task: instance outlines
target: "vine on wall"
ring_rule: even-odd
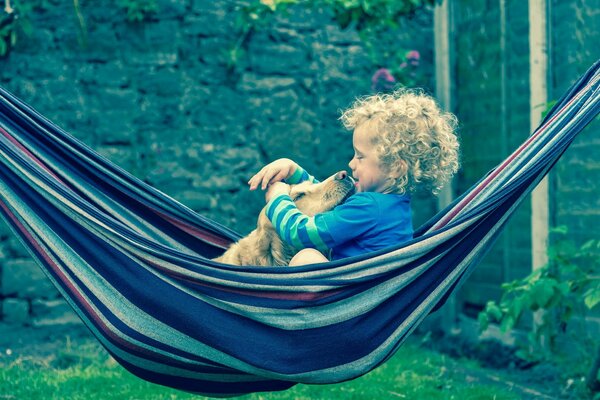
[[[158,2],[157,0],[118,0],[117,3],[118,6],[126,11],[127,15],[127,19],[131,22],[140,22],[145,20],[154,14],[158,13],[159,9]]]
[[[30,14],[39,1],[33,1],[11,0],[4,0],[4,7],[0,13],[0,57],[6,55],[12,47],[17,44],[19,32],[30,34],[32,29],[31,23],[29,18]]]
[[[277,16],[285,15],[291,6],[299,6],[314,9],[318,8],[330,10],[334,20],[342,29],[355,29],[369,53],[373,64],[377,69],[371,78],[373,91],[388,91],[399,85],[414,86],[423,82],[419,69],[420,54],[417,50],[394,47],[380,41],[381,32],[399,27],[400,19],[412,15],[419,10],[435,4],[437,0],[253,0],[240,8],[236,18],[237,38],[228,51],[227,58],[227,67],[230,72],[234,73],[243,66],[247,54],[246,45],[253,32],[272,26]],[[30,16],[35,9],[43,9],[49,6],[46,0],[4,0],[4,8],[0,14],[0,57],[5,55],[17,44],[20,34],[30,35],[33,28]],[[158,0],[117,0],[116,4],[126,15],[129,22],[141,22],[159,13]],[[73,6],[81,31],[81,36],[85,39],[86,27],[78,0],[73,0]]]
[[[505,333],[515,327],[528,312],[544,311],[540,320],[529,334],[526,341],[518,344],[520,349],[517,355],[526,360],[536,362],[542,360],[555,360],[562,362],[575,356],[579,368],[588,363],[587,383],[591,388],[600,389],[600,348],[589,335],[585,326],[585,319],[590,311],[600,306],[600,257],[600,240],[590,240],[581,245],[569,238],[566,225],[552,229],[553,242],[548,251],[549,262],[524,278],[503,284],[502,288],[504,292],[499,303],[491,300],[479,315],[480,328],[485,331],[491,322],[498,322]],[[566,339],[570,345],[566,352],[560,341]]]
[[[378,68],[372,77],[372,91],[389,91],[398,85],[413,86],[422,83],[422,75],[419,70],[420,60],[420,53],[413,49],[402,49],[381,42],[381,36],[383,32],[399,28],[400,19],[411,16],[421,9],[435,5],[439,0],[316,0],[312,1],[302,0],[255,0],[239,10],[237,21],[238,39],[229,51],[228,68],[233,72],[242,65],[246,52],[246,43],[253,32],[263,29],[273,24],[277,16],[287,14],[291,5],[315,9],[319,8],[330,10],[336,24],[343,29],[355,29],[368,51],[373,64]]]

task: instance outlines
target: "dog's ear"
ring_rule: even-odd
[[[264,208],[259,216],[257,224],[257,241],[256,245],[264,255],[265,259],[263,265],[272,265],[287,266],[294,253],[289,245],[285,244],[276,231],[271,222],[266,215]]]

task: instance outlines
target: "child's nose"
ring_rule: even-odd
[[[346,178],[347,176],[347,172],[345,171],[338,171],[335,176],[335,180],[342,180]]]

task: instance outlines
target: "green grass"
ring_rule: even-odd
[[[261,393],[240,397],[244,399],[411,399],[503,400],[528,398],[513,386],[502,383],[502,377],[495,383],[485,377],[490,375],[470,361],[458,361],[438,353],[419,347],[417,343],[408,343],[387,363],[361,378],[341,384],[323,385],[298,385],[288,391],[271,393]],[[181,399],[201,399],[202,397],[145,382],[124,370],[96,344],[88,342],[83,344],[73,345],[55,356],[44,359],[28,357],[21,357],[0,368],[0,399]]]

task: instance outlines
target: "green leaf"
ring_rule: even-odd
[[[491,301],[487,303],[486,308],[485,310],[488,315],[492,316],[495,320],[499,321],[502,317],[503,314],[500,308],[495,302]]]
[[[360,6],[360,0],[345,0],[341,2],[344,8],[348,9],[349,8],[356,8]]]
[[[567,282],[562,282],[555,286],[555,287],[563,296],[567,296],[569,294],[570,290],[570,284]]]
[[[581,250],[583,251],[587,251],[593,249],[595,246],[596,248],[596,240],[590,239],[592,240],[590,240],[586,242],[581,246]]]
[[[532,305],[536,305],[543,308],[546,307],[552,298],[554,291],[555,281],[550,279],[539,279],[531,288],[531,297],[534,301]]]
[[[598,284],[597,286],[589,289],[585,292],[584,297],[584,303],[588,309],[592,309],[593,308],[600,303],[600,287]]]
[[[507,332],[514,327],[515,323],[516,323],[515,318],[512,317],[514,316],[509,315],[505,315],[501,322],[500,328],[502,332]]]
[[[277,7],[277,5],[275,1],[271,0],[260,0],[260,2],[263,6],[268,7],[272,12],[276,11]]]
[[[352,21],[352,17],[350,12],[344,12],[336,15],[336,20],[341,29],[345,29],[349,26]]]
[[[484,312],[480,312],[478,315],[479,329],[481,332],[486,331],[489,326],[489,319],[488,314]]]
[[[531,356],[529,352],[526,349],[522,348],[515,352],[515,355],[523,360],[529,360]]]
[[[515,319],[521,318],[520,317],[524,309],[528,308],[530,302],[528,297],[523,295],[515,298],[511,303],[509,307],[510,313]]]
[[[545,118],[546,116],[554,105],[557,103],[557,100],[552,100],[544,105],[546,110],[542,111],[542,118]]]
[[[565,225],[561,225],[549,229],[550,233],[553,233],[565,235],[568,233],[568,227]],[[555,101],[552,103],[556,103]]]

